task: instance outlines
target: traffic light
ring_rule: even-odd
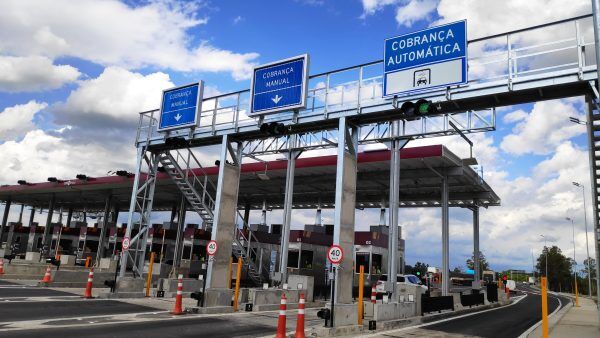
[[[419,272],[418,270],[416,273],[417,276],[420,276],[421,274],[420,270]]]
[[[277,122],[271,122],[269,123],[263,123],[260,127],[260,129],[261,133],[266,134],[270,136],[281,136],[285,134],[286,132],[286,128],[284,124]]]
[[[405,118],[410,119],[415,119],[438,112],[438,111],[430,100],[420,99],[415,102],[409,101],[404,102],[400,107],[400,112]]]
[[[507,281],[507,277],[505,274],[502,278],[503,282],[506,283]]]

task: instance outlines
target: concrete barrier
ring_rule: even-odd
[[[415,302],[403,302],[401,303],[380,303],[374,304],[373,315],[374,320],[379,321],[383,321],[413,317],[417,315],[417,307]]]
[[[54,287],[81,288],[86,287],[89,270],[71,271],[61,269],[59,270],[52,270],[51,273],[52,279],[52,283],[47,286]],[[106,272],[98,272],[94,271],[93,287],[104,287],[104,281],[108,279],[114,279],[114,273]]]
[[[174,278],[160,278],[158,281],[158,289],[165,291],[165,297],[170,298],[174,297],[177,291],[178,279]],[[182,293],[184,297],[190,297],[192,292],[196,292],[202,290],[203,286],[203,281],[198,279],[184,278],[183,281],[183,293]]]

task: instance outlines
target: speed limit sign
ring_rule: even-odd
[[[343,257],[343,249],[338,245],[333,245],[329,248],[328,253],[328,260],[333,264],[338,264],[342,261]]]
[[[216,241],[212,240],[208,243],[206,250],[208,255],[210,256],[214,256],[216,253],[218,249],[218,245]]]
[[[127,251],[129,249],[130,243],[130,238],[128,237],[124,237],[122,243],[122,247],[123,251]]]

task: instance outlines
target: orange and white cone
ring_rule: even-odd
[[[303,292],[300,296],[298,308],[297,321],[295,336],[295,338],[305,338],[305,328],[304,324],[305,320],[305,298]]]
[[[285,294],[282,294],[279,313],[277,330],[276,337],[277,338],[286,338],[286,306],[287,302]]]
[[[48,265],[44,276],[42,280],[43,283],[51,283],[51,269],[49,265]]]
[[[170,314],[176,315],[180,315],[184,313],[182,307],[182,302],[183,282],[183,275],[180,274],[178,277],[178,284],[175,304],[173,310]]]
[[[376,291],[376,287],[374,286],[372,286],[371,293],[371,303],[375,304],[376,302],[376,296],[377,292]]]
[[[4,259],[2,258],[0,258],[0,275],[4,274]]]
[[[92,295],[92,290],[93,278],[94,272],[92,267],[89,272],[87,281],[85,293],[84,298],[89,299],[93,298]]]

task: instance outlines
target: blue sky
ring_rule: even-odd
[[[133,161],[136,112],[157,107],[163,88],[204,80],[209,94],[222,93],[248,88],[251,69],[256,65],[306,53],[310,54],[310,70],[313,74],[381,59],[384,39],[440,23],[468,19],[470,39],[591,12],[587,1],[532,0],[524,7],[517,2],[445,0],[372,0],[188,1],[166,0],[144,1],[53,1],[52,6],[42,1],[15,1],[6,1],[0,20],[0,153],[6,166],[0,169],[0,184],[13,184],[21,178],[39,182],[49,176],[71,177],[80,172],[103,174],[114,168],[130,168]],[[482,212],[482,249],[496,268],[529,268],[531,249],[538,253],[541,248],[539,233],[550,234],[567,254],[571,244],[564,217],[568,214],[580,220],[582,213],[580,193],[569,185],[573,179],[589,184],[584,128],[568,124],[568,116],[584,117],[582,98],[577,98],[500,108],[495,133],[473,135],[475,153],[484,169],[485,177],[501,195],[503,207]],[[440,260],[439,215],[431,210],[402,211],[408,263],[422,260],[437,266]],[[470,252],[470,215],[462,210],[452,211],[451,266],[463,265]],[[455,138],[442,138],[428,143],[442,143],[461,156],[468,155],[464,142]],[[379,219],[376,211],[360,212],[359,219],[367,223]],[[584,232],[579,230],[576,241],[578,253],[585,252]],[[298,215],[295,226],[302,224],[311,215]],[[542,6],[547,9],[541,14],[535,10]],[[280,217],[274,212],[273,221]]]

